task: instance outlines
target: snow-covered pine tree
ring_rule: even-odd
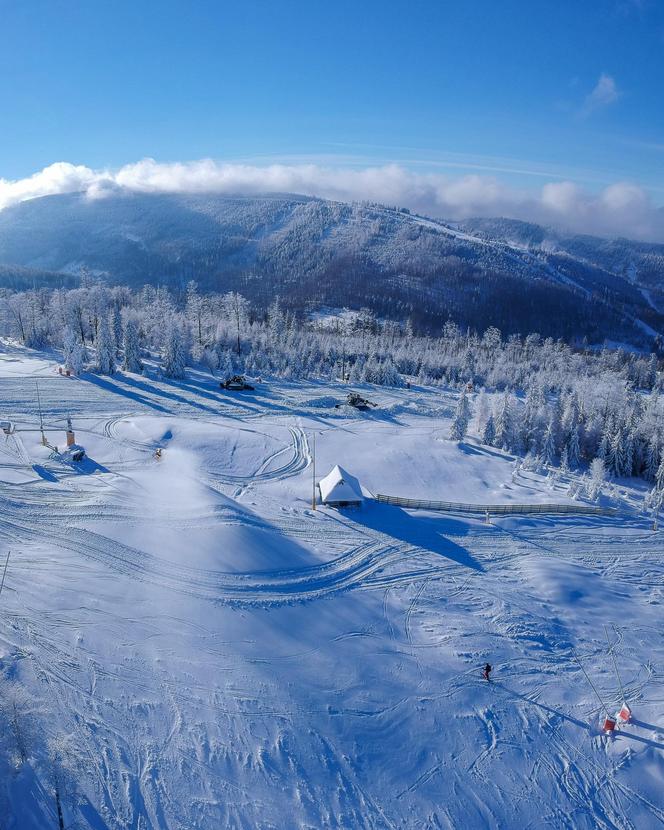
[[[67,325],[64,331],[63,340],[64,368],[77,375],[83,370],[84,360],[84,349],[78,341],[75,333],[71,327]]]
[[[495,446],[496,435],[495,430],[495,425],[493,415],[489,414],[482,432],[481,439],[483,444],[489,446]]]
[[[461,441],[466,434],[471,415],[470,407],[465,390],[462,390],[456,409],[450,432],[450,437],[452,440]]]
[[[631,429],[624,438],[624,462],[623,475],[631,477],[633,475],[635,455],[635,434]]]
[[[185,315],[192,334],[193,346],[193,355],[195,360],[200,359],[204,346],[203,321],[203,304],[201,296],[198,292],[198,286],[195,280],[190,280],[187,285],[187,290],[185,310]]]
[[[119,303],[115,303],[113,307],[112,317],[113,339],[115,351],[115,355],[119,357],[123,343],[123,329],[121,311]]]
[[[100,312],[97,323],[96,354],[96,359],[95,368],[98,373],[110,375],[115,373],[115,347],[108,314]]]
[[[219,355],[213,348],[204,348],[200,358],[201,362],[213,375],[218,368],[219,364]]]
[[[646,481],[652,482],[655,481],[660,461],[660,446],[657,434],[654,434],[650,440],[647,447],[645,457],[645,466],[643,475]]]
[[[508,392],[505,392],[502,398],[495,423],[495,446],[508,450],[512,448],[514,441],[514,433],[511,396]]]
[[[249,304],[248,300],[237,292],[228,292],[222,299],[223,310],[225,315],[235,332],[236,346],[238,357],[241,353],[241,334],[247,330],[249,318]]]
[[[608,455],[606,459],[607,466],[610,472],[616,477],[620,477],[625,475],[626,462],[625,451],[625,436],[624,432],[621,428],[617,428],[610,439]]]
[[[541,394],[541,390],[535,382],[528,386],[523,409],[522,426],[522,439],[524,450],[528,451],[539,448],[539,436],[540,420],[539,413],[544,402]]]
[[[233,375],[234,371],[233,363],[229,349],[223,349],[219,351],[218,370],[219,376],[224,380],[228,379]]]
[[[656,485],[659,490],[664,490],[664,458],[663,456],[657,472],[655,480],[656,481]]]
[[[600,458],[596,458],[591,462],[590,469],[590,474],[591,476],[587,491],[589,497],[593,502],[597,499],[601,491],[602,486],[605,482],[606,476],[604,461]]]
[[[554,464],[556,456],[556,444],[553,420],[551,417],[547,426],[542,447],[542,460],[545,466],[549,467]]]
[[[489,416],[489,404],[485,389],[482,387],[477,398],[477,407],[476,405],[477,413],[476,420],[477,432],[482,435]]]
[[[563,412],[561,420],[561,426],[565,440],[568,442],[572,432],[576,430],[579,423],[579,408],[578,397],[576,393],[572,392],[566,399],[563,406]]]
[[[277,296],[269,307],[267,313],[267,321],[271,340],[278,342],[284,336],[286,328],[286,321],[281,306],[279,297]]]
[[[88,355],[85,345],[77,341],[71,354],[71,369],[75,375],[79,375],[84,371]]]
[[[164,335],[164,342],[162,366],[164,375],[169,378],[180,379],[185,377],[186,369],[186,351],[184,334],[182,328],[176,320],[171,318],[166,325]]]
[[[63,364],[66,369],[73,371],[72,360],[72,355],[76,342],[76,338],[72,328],[68,325],[66,325],[63,334]]]
[[[32,348],[39,348],[48,342],[48,318],[47,311],[42,300],[42,292],[34,291],[27,292],[27,336],[25,341],[26,345]]]
[[[567,446],[564,446],[561,453],[560,468],[563,473],[570,473],[569,455]]]
[[[579,426],[573,426],[569,434],[569,438],[566,447],[569,469],[575,469],[579,467],[581,453],[580,449],[579,432]]]
[[[139,326],[138,319],[134,313],[127,314],[124,326],[124,355],[123,370],[140,374],[143,368],[141,357]]]
[[[664,490],[654,487],[651,490],[646,492],[643,499],[643,512],[646,514],[650,512],[655,525],[658,522],[659,514],[664,503]]]
[[[401,377],[390,355],[382,363],[381,381],[383,385],[397,387],[403,385]]]
[[[653,353],[650,356],[646,372],[645,383],[646,388],[653,389],[655,388],[657,382],[658,364],[657,356]]]
[[[607,462],[610,452],[611,439],[613,432],[613,424],[611,420],[607,419],[604,424],[601,435],[597,451],[597,457]]]

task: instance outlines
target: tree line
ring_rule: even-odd
[[[276,299],[265,309],[255,308],[240,293],[202,293],[193,281],[181,292],[148,285],[137,291],[95,282],[75,289],[44,289],[0,294],[0,332],[29,346],[61,348],[65,367],[76,374],[87,370],[109,375],[118,370],[141,373],[146,356],[158,361],[165,378],[183,378],[188,366],[196,366],[224,378],[236,373],[296,380],[321,379],[394,386],[410,383],[462,389],[451,436],[461,440],[470,425],[471,413],[466,390],[473,389],[477,433],[484,443],[564,469],[576,469],[599,459],[607,473],[617,478],[637,476],[664,489],[664,380],[657,356],[620,349],[583,349],[536,334],[503,336],[495,326],[478,333],[448,321],[436,337],[416,333],[410,320],[401,323],[377,318],[371,310],[320,312],[298,315]]]

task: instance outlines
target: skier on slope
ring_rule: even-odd
[[[488,663],[486,663],[483,670],[483,678],[488,681],[490,681],[490,674],[492,670],[492,666]]]

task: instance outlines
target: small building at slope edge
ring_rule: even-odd
[[[337,464],[326,476],[319,481],[318,486],[322,504],[335,507],[360,506],[363,502],[363,498],[360,484],[357,479]]]

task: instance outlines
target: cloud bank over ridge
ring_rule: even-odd
[[[186,162],[162,163],[145,159],[114,170],[94,170],[89,167],[62,162],[53,164],[27,178],[12,181],[0,178],[0,209],[31,198],[60,193],[83,192],[90,198],[99,198],[120,188],[142,193],[213,193],[224,194],[295,193],[345,201],[367,200],[406,207],[439,218],[460,219],[472,216],[507,217],[553,225],[577,232],[664,242],[664,209],[655,206],[644,188],[628,182],[617,182],[594,194],[570,181],[548,182],[538,190],[522,190],[509,186],[492,176],[470,175],[450,177],[435,173],[414,172],[402,166],[392,164],[361,169],[307,164],[275,164],[263,166],[202,160]]]

